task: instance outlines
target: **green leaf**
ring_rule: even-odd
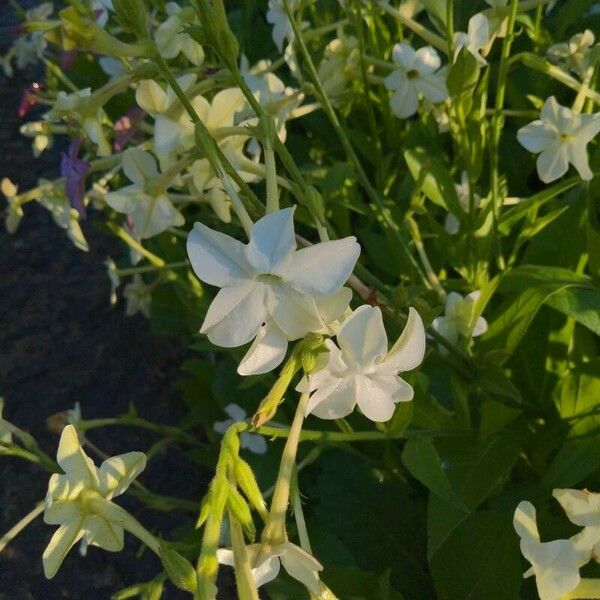
[[[579,323],[598,335],[600,335],[600,289],[589,287],[569,287],[563,289],[549,297],[546,303],[549,306],[567,315],[572,317]]]
[[[403,595],[399,592],[391,588],[390,580],[390,572],[386,571],[383,575],[378,575],[355,568],[348,567],[342,568],[328,567],[323,573],[323,580],[335,595],[339,598],[355,600],[403,600]]]
[[[522,579],[521,559],[517,538],[513,531],[511,517],[490,511],[475,512],[451,532],[430,560],[430,564],[439,600],[506,600],[518,598]]]
[[[460,205],[452,177],[443,163],[430,155],[422,148],[413,148],[405,151],[404,156],[408,167],[414,180],[418,182],[421,176],[423,183],[422,182],[421,190],[431,201],[452,213],[460,220],[465,214]],[[426,171],[426,175],[422,178],[422,169]]]
[[[407,441],[402,454],[402,462],[412,475],[441,499],[452,506],[466,512],[467,508],[452,486],[445,471],[445,466],[432,441],[424,436]]]
[[[456,60],[449,70],[446,83],[450,97],[455,98],[464,94],[471,94],[476,87],[479,76],[479,66],[476,59],[470,51],[464,46],[460,51]]]

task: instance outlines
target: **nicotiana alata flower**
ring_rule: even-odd
[[[47,578],[51,578],[55,575],[67,553],[80,539],[84,539],[85,544],[98,546],[109,551],[120,551],[124,544],[124,529],[121,523],[108,517],[108,511],[100,513],[94,505],[98,500],[104,506],[123,493],[146,466],[146,456],[139,452],[131,452],[106,459],[98,469],[81,447],[76,430],[72,425],[68,425],[63,429],[57,454],[57,461],[65,474],[53,474],[50,478],[46,500],[44,523],[61,526],[53,535],[43,555],[44,572]]]
[[[469,214],[470,206],[470,186],[467,172],[463,171],[461,175],[461,184],[455,184],[458,199],[460,205],[465,212]],[[445,222],[445,231],[451,235],[454,235],[458,233],[460,229],[460,221],[454,214],[448,213]],[[480,195],[474,194],[473,197],[473,202],[474,208],[478,207],[481,201]]]
[[[84,220],[86,217],[86,209],[84,201],[85,193],[85,178],[91,167],[90,162],[80,159],[78,156],[82,140],[81,136],[77,136],[73,141],[69,147],[68,153],[62,153],[61,164],[61,174],[65,179],[65,192],[72,206]]]
[[[0,396],[0,442],[4,444],[12,444],[12,429],[8,422],[3,419],[4,400]],[[0,445],[0,453],[2,453],[3,449]]]
[[[229,427],[234,424],[245,421],[247,414],[241,407],[234,403],[230,403],[223,409],[230,418],[222,421],[215,422],[213,426],[214,431],[222,435],[226,432]],[[267,442],[263,435],[243,431],[239,433],[240,447],[256,454],[264,454],[267,450]]]
[[[277,546],[262,546],[259,543],[248,545],[246,549],[251,567],[251,572],[256,586],[259,587],[275,579],[278,575],[282,564],[289,575],[304,585],[311,593],[316,595],[320,594],[320,589],[318,572],[323,569],[322,565],[310,554],[298,546],[289,541]],[[218,549],[217,556],[219,563],[230,566],[234,566],[234,558],[233,551],[229,549]]]
[[[579,526],[583,527],[582,531],[569,539],[579,555],[579,566],[585,565],[592,557],[596,562],[600,562],[600,493],[594,493],[587,490],[565,489],[554,489],[553,495],[561,505],[570,521]]]
[[[460,338],[478,337],[487,331],[487,321],[481,316],[473,323],[475,305],[480,295],[480,291],[474,291],[463,297],[459,294],[455,292],[450,292],[446,299],[444,316],[437,317],[432,323],[432,327],[452,344],[457,344]]]
[[[146,239],[154,236],[164,231],[171,226],[180,226],[184,224],[184,219],[171,202],[163,186],[152,186],[159,176],[156,161],[151,154],[138,148],[130,148],[123,153],[122,164],[123,171],[132,184],[116,191],[105,194],[104,198],[107,204],[117,211],[131,216],[135,228],[134,233],[138,239]]]
[[[258,337],[249,351],[255,358],[240,371],[244,374],[266,372],[276,367],[284,358],[289,340],[299,339],[308,333],[320,331],[343,313],[350,298],[342,286],[351,274],[361,250],[354,237],[320,243],[297,251],[293,220],[294,208],[287,208],[266,215],[254,224],[248,245],[197,222],[188,237],[187,248],[192,267],[200,280],[221,288],[210,306],[201,329],[215,345],[226,347],[241,346]]]
[[[565,65],[567,68],[576,73],[583,78],[592,64],[593,56],[592,49],[595,43],[595,38],[594,33],[587,28],[584,32],[573,35],[568,42],[556,44],[547,49],[548,58],[554,62]]]
[[[319,78],[327,95],[335,104],[340,102],[348,90],[348,85],[360,71],[360,60],[358,40],[353,36],[345,35],[342,29],[338,37],[329,42],[325,49],[323,58],[318,68]]]
[[[454,37],[455,57],[464,46],[477,60],[480,65],[485,66],[487,62],[481,53],[488,45],[490,41],[490,28],[489,23],[485,15],[478,13],[469,19],[468,29],[467,33],[463,32],[456,32]]]
[[[393,91],[390,101],[392,112],[400,118],[408,118],[417,112],[419,104],[419,96],[432,103],[438,103],[444,101],[448,96],[444,74],[440,69],[441,63],[438,53],[431,47],[424,47],[415,51],[411,46],[405,43],[394,44],[392,56],[395,64],[395,70],[384,80],[386,88]]]
[[[524,573],[524,577],[535,575],[538,594],[541,600],[559,600],[578,586],[580,579],[577,552],[570,541],[563,539],[546,542],[541,542],[536,522],[536,511],[534,506],[526,501],[522,501],[515,510],[513,523],[515,530],[521,539],[520,544],[521,552],[531,565],[530,569]]]
[[[414,394],[413,388],[397,374],[409,371],[421,364],[425,350],[425,334],[422,321],[416,310],[410,309],[407,323],[401,335],[390,350],[381,312],[378,307],[363,305],[351,314],[341,325],[336,337],[338,347],[330,339],[325,342],[328,350],[323,367],[301,381],[297,389],[302,392],[312,392],[306,412],[325,419],[336,419],[344,417],[351,413],[357,404],[365,416],[375,422],[384,422],[392,417],[397,402],[410,401]]]
[[[573,165],[583,180],[592,180],[593,174],[589,166],[587,152],[587,145],[600,131],[600,113],[590,114],[575,114],[570,108],[560,106],[553,95],[545,101],[540,113],[540,118],[521,128],[517,133],[517,139],[527,150],[533,153],[539,153],[536,164],[539,177],[544,183],[549,183],[561,177],[567,172],[569,163]]]
[[[190,35],[184,32],[185,27],[193,21],[195,14],[192,7],[181,8],[176,2],[168,2],[165,7],[168,17],[165,21],[160,24],[155,32],[154,37],[159,52],[164,59],[174,59],[182,52],[190,62],[196,66],[200,66],[203,62],[205,56],[202,46],[195,41]]]
[[[292,25],[288,17],[283,0],[268,0],[268,9],[265,20],[273,26],[272,34],[273,40],[279,52],[283,51],[284,41],[293,42],[294,37],[294,33]],[[288,4],[292,13],[295,9],[297,4],[297,0],[288,0]]]
[[[143,314],[146,318],[150,318],[151,302],[152,299],[150,286],[146,285],[141,275],[137,273],[133,275],[132,280],[123,288],[123,295],[126,300],[126,316],[133,316],[139,312]]]

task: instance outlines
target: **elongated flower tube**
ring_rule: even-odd
[[[43,555],[44,572],[47,578],[53,578],[69,551],[82,537],[87,545],[94,545],[113,552],[122,550],[124,543],[124,528],[129,528],[123,514],[129,516],[111,501],[122,494],[144,469],[146,465],[146,456],[139,452],[131,452],[106,459],[98,469],[82,449],[75,429],[71,424],[63,429],[56,458],[64,474],[53,474],[50,478],[46,500],[44,520],[47,524],[60,526],[51,539]],[[134,527],[140,525],[131,518]]]
[[[405,329],[388,353],[388,342],[380,308],[363,305],[342,323],[336,338],[339,348],[329,339],[325,343],[329,351],[325,366],[314,374],[302,380],[297,389],[302,392],[312,392],[306,411],[324,419],[336,419],[348,416],[357,404],[365,416],[375,422],[384,422],[392,417],[397,402],[413,400],[413,388],[397,374],[412,370],[422,362],[425,349],[425,334],[422,321],[415,309],[411,308]]]
[[[285,356],[289,340],[300,339],[310,332],[320,332],[344,312],[350,299],[350,291],[342,287],[352,272],[361,250],[354,237],[321,243],[297,251],[293,220],[294,208],[287,208],[264,216],[252,227],[250,242],[246,244],[197,222],[188,237],[187,248],[192,267],[201,281],[221,288],[210,306],[201,329],[215,345],[226,347],[241,346],[256,338],[244,367],[238,371],[242,374],[254,374],[267,372],[279,365]]]

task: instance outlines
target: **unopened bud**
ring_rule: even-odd
[[[195,569],[189,561],[174,550],[167,547],[165,543],[161,542],[159,551],[161,560],[170,579],[176,587],[188,592],[195,593],[197,586],[197,581]]]
[[[254,474],[249,464],[239,457],[234,464],[234,471],[236,482],[239,487],[255,509],[263,519],[267,517],[266,505]]]
[[[232,514],[241,524],[248,538],[253,541],[256,535],[256,530],[248,504],[235,488],[230,487],[227,504],[229,510]]]

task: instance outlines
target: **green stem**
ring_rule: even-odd
[[[4,549],[4,548],[34,520],[44,512],[45,506],[44,501],[41,501],[26,515],[8,531],[0,538],[0,554]]]
[[[279,208],[279,198],[277,182],[277,175],[275,159],[272,143],[268,136],[266,136],[263,142],[263,146],[265,158],[266,182],[266,213],[276,212]]]
[[[377,441],[383,441],[391,439],[401,439],[406,437],[406,431],[399,435],[395,435],[389,436],[378,431],[366,431],[340,432],[309,430],[302,430],[300,434],[300,441],[329,442]],[[261,426],[255,432],[270,438],[288,438],[291,430],[288,428],[268,426]]]
[[[166,264],[164,260],[146,249],[122,227],[116,225],[111,223],[107,223],[107,227],[118,237],[134,250],[138,252],[147,259],[148,261],[157,268],[163,269]]]
[[[309,394],[302,394],[297,406],[292,424],[289,430],[271,503],[268,521],[262,533],[262,543],[266,545],[276,545],[286,542],[285,518],[289,502],[290,488],[304,418],[305,411],[309,400]]]
[[[229,511],[229,520],[234,561],[235,575],[238,596],[239,600],[259,600],[258,592],[251,571],[251,567],[244,540],[242,528],[238,520]]]

